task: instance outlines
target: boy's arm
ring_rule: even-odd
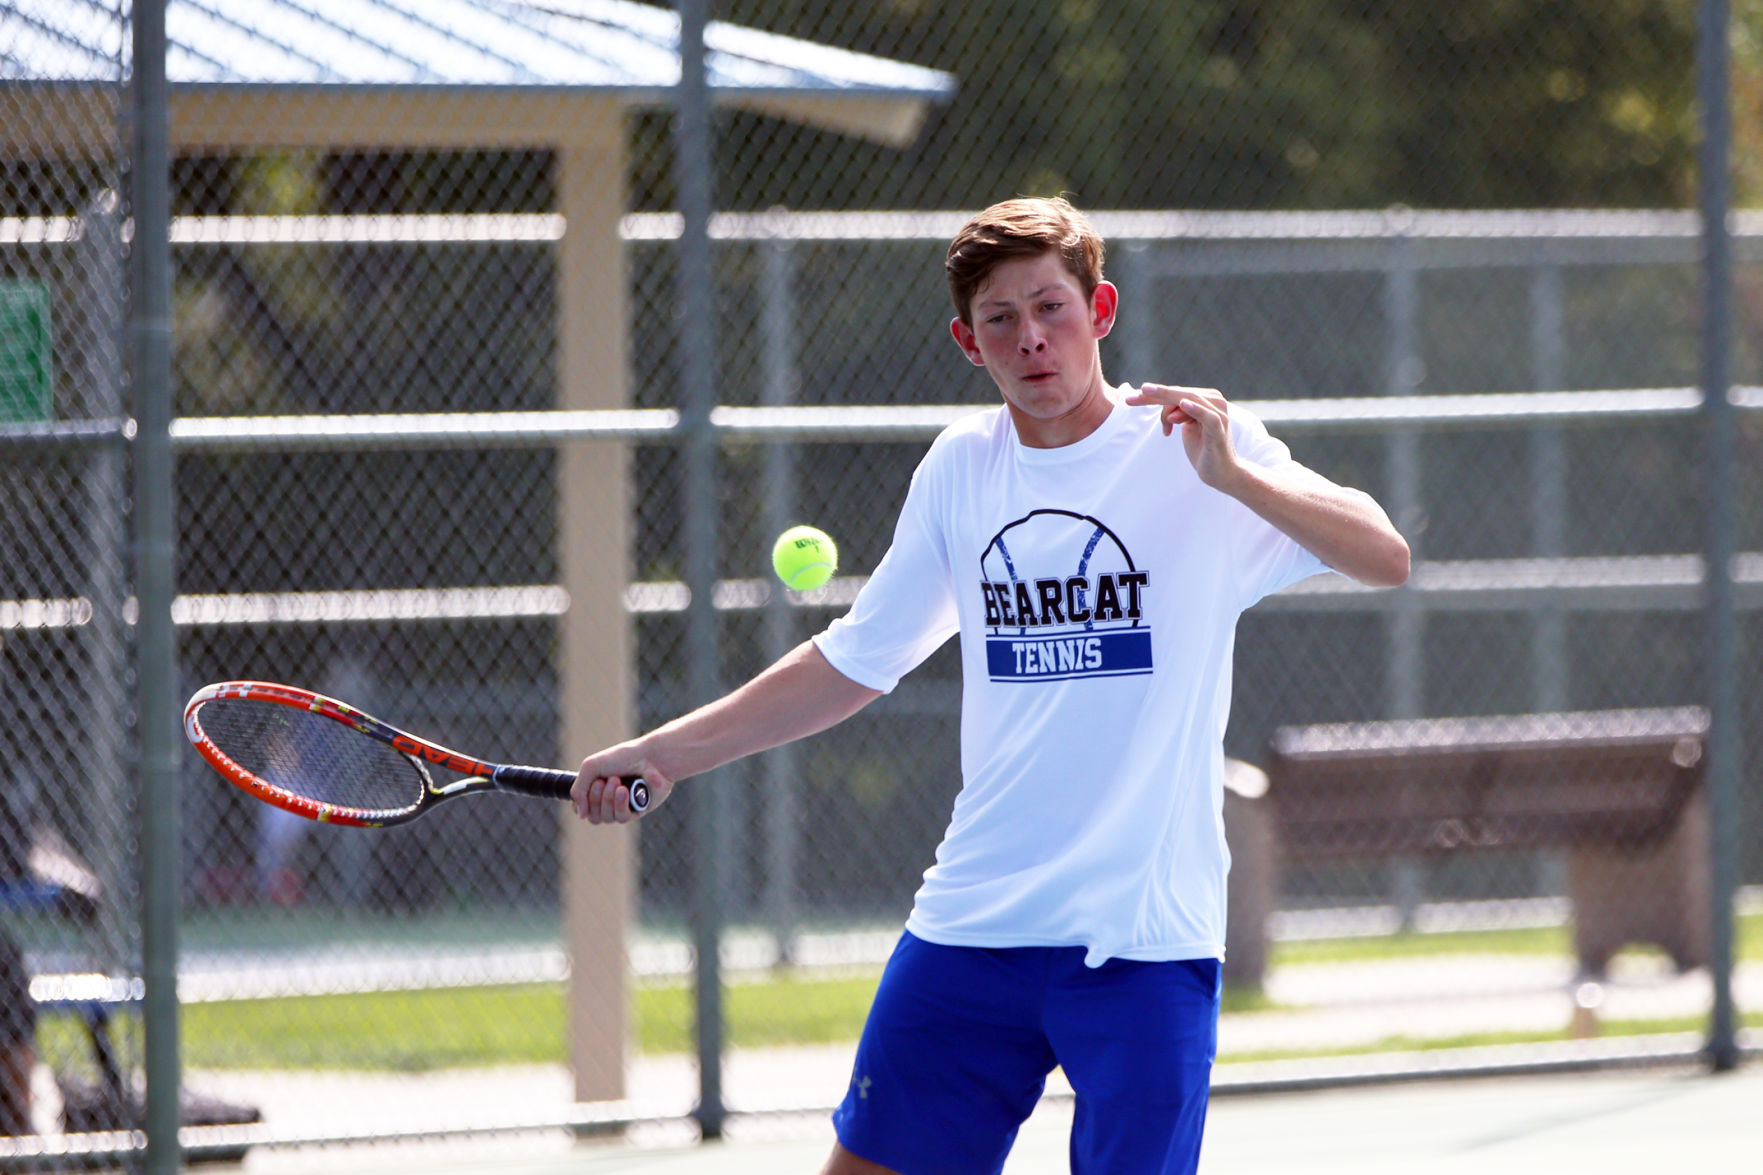
[[[1408,580],[1411,550],[1378,503],[1367,493],[1341,486],[1293,461],[1270,469],[1239,459],[1231,439],[1228,402],[1217,390],[1146,384],[1126,404],[1160,404],[1166,435],[1179,425],[1188,457],[1203,482],[1238,499],[1336,571],[1362,583],[1379,587],[1398,586]]]
[[[1372,587],[1397,587],[1407,581],[1410,568],[1410,553],[1407,543],[1394,528],[1385,512],[1368,493],[1338,485],[1295,461],[1272,469],[1244,463],[1236,480],[1217,488],[1229,493],[1341,574]]]
[[[618,781],[639,776],[647,780],[652,794],[650,812],[667,798],[675,782],[753,753],[824,730],[857,712],[882,692],[860,685],[841,673],[808,640],[751,680],[722,698],[671,721],[644,736],[605,749],[583,760],[571,796],[577,815],[594,823],[627,822],[632,818],[627,790]]]

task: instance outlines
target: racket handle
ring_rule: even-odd
[[[578,776],[573,773],[554,769],[511,765],[497,768],[492,777],[494,783],[501,790],[544,798],[567,799]],[[638,777],[628,780],[631,810],[639,814],[648,808],[652,795],[645,779]]]

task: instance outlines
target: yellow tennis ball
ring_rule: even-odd
[[[836,571],[838,558],[836,544],[825,532],[811,526],[802,525],[789,528],[779,536],[773,546],[772,559],[774,570],[786,587],[800,591],[816,588],[826,583]]]

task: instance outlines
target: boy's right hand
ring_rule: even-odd
[[[649,806],[642,815],[651,812],[667,799],[673,788],[672,781],[634,744],[622,744],[583,759],[570,795],[577,816],[594,824],[627,823],[640,815],[631,810],[629,790],[624,781],[640,777],[647,782],[650,793]]]

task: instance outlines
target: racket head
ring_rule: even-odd
[[[258,681],[234,681],[211,684],[196,692],[185,706],[185,733],[202,758],[224,779],[264,802],[318,822],[364,827],[383,827],[412,820],[438,795],[455,791],[459,784],[438,789],[425,761],[395,744],[420,750],[422,742],[334,698],[297,687]],[[483,766],[454,755],[462,767]]]

